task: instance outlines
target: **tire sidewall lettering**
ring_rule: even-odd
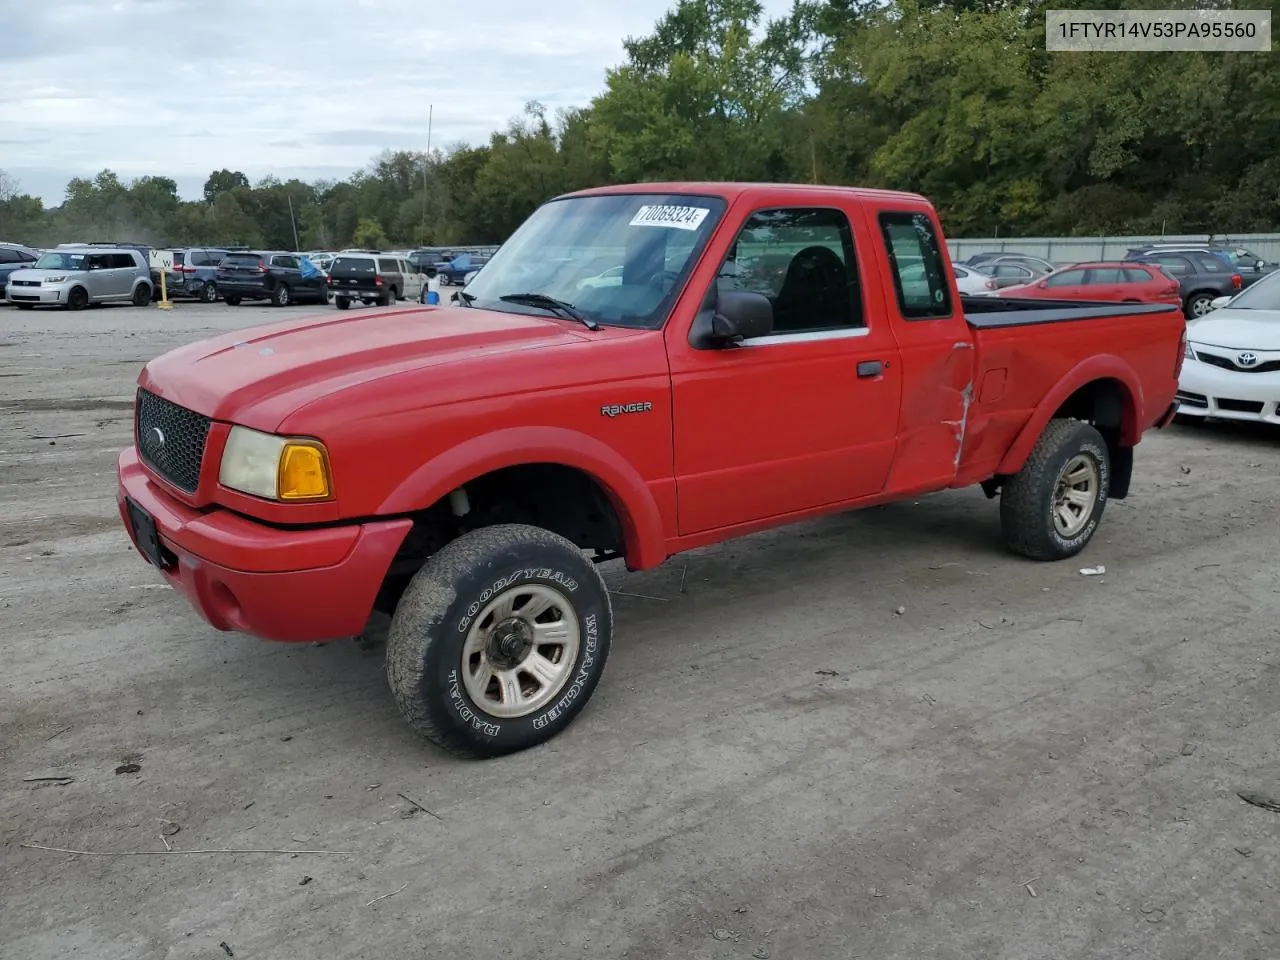
[[[461,687],[461,680],[456,669],[450,671],[448,678],[448,695],[451,707],[456,711],[461,719],[479,733],[490,738],[497,737],[501,731],[501,724],[494,723],[483,718],[468,706]]]
[[[494,582],[484,589],[476,599],[470,603],[457,625],[457,633],[466,633],[477,615],[494,597],[510,587],[520,582],[543,582],[558,585],[572,594],[578,593],[579,585],[577,580],[564,572],[544,567],[527,567],[518,569]]]
[[[1062,537],[1057,531],[1052,521],[1052,492],[1050,496],[1050,531],[1054,540],[1062,550],[1072,550],[1088,541],[1093,535],[1098,525],[1100,515],[1108,497],[1107,493],[1109,486],[1109,464],[1107,452],[1092,441],[1083,441],[1074,452],[1066,454],[1063,462],[1078,454],[1087,454],[1094,462],[1099,474],[1099,493],[1092,509],[1089,521],[1079,533],[1070,539]]]
[[[591,613],[584,617],[582,623],[582,649],[577,670],[572,680],[559,699],[546,711],[532,720],[532,727],[539,730],[560,717],[579,696],[590,678],[595,663],[599,641],[599,614]]]

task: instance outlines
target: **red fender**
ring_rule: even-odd
[[[1082,387],[1094,381],[1105,379],[1117,380],[1123,387],[1120,443],[1125,446],[1136,446],[1141,436],[1142,412],[1145,406],[1141,380],[1130,364],[1116,356],[1104,354],[1089,357],[1070,370],[1044,397],[999,464],[997,473],[1006,475],[1015,473],[1023,466],[1045,428],[1056,412],[1069,397]]]
[[[601,485],[618,514],[625,538],[627,565],[634,570],[659,565],[667,556],[660,511],[644,480],[620,454],[601,441],[565,428],[544,426],[507,428],[469,440],[428,461],[402,482],[380,506],[378,514],[402,514],[425,508],[476,477],[498,469],[532,463],[551,463],[582,470]]]

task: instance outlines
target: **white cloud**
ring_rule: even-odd
[[[109,167],[125,178],[159,174],[177,179],[183,197],[195,197],[212,169],[241,169],[253,180],[271,174],[284,178],[346,177],[383,149],[425,149],[428,105],[433,105],[432,146],[483,142],[533,99],[553,109],[586,104],[603,86],[606,69],[622,61],[624,36],[646,34],[675,0],[641,0],[589,5],[570,0],[488,0],[473,4],[415,4],[395,0],[119,0],[106,4],[75,0],[6,4],[0,59],[0,165],[47,203],[60,203],[67,180]],[[790,9],[790,0],[764,0],[767,14],[778,16]]]

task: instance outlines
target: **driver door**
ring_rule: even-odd
[[[669,324],[668,351],[672,377],[675,476],[677,485],[679,535],[688,536],[872,495],[884,489],[893,460],[902,387],[896,342],[885,316],[865,300],[861,280],[867,269],[872,242],[859,216],[838,208],[781,207],[754,211],[744,224],[714,283],[765,293],[775,305],[774,333],[729,347],[697,349],[688,342],[688,324]]]

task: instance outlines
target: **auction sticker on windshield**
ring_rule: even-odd
[[[708,208],[677,205],[647,205],[640,207],[630,222],[628,226],[652,226],[667,227],[691,231],[697,230],[709,212]]]

